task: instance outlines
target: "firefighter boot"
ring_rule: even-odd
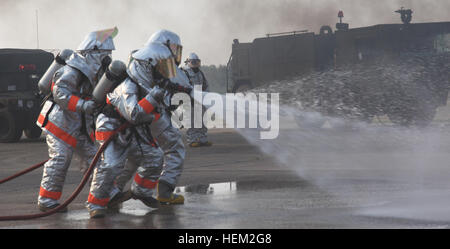
[[[90,218],[104,218],[106,215],[107,210],[104,208],[100,208],[102,209],[98,209],[90,210],[90,212],[89,210]]]
[[[128,191],[124,192],[120,192],[113,196],[107,205],[107,208],[112,211],[117,211],[121,209],[122,203],[132,198],[132,194],[131,191]]]
[[[193,142],[189,144],[191,148],[192,147],[199,147],[202,145],[198,142]]]
[[[137,199],[141,201],[142,203],[151,208],[159,208],[160,206],[160,202],[156,199],[152,197],[146,197],[137,195],[133,193],[132,196],[133,199]]]
[[[157,188],[157,201],[158,199],[161,204],[169,205],[176,204],[184,204],[184,197],[181,195],[175,194],[173,193],[174,189],[171,185],[163,181],[158,181]]]
[[[46,212],[54,209],[58,207],[59,206],[61,205],[59,204],[55,204],[50,206],[46,206],[40,203],[38,203],[38,207],[41,212]],[[68,210],[68,208],[66,207],[65,207],[60,210],[56,212],[60,213],[66,213]]]

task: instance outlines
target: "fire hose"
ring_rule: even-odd
[[[27,173],[32,171],[44,165],[48,160],[48,159],[31,167],[15,174],[11,176],[4,179],[0,180],[0,184],[2,184],[6,182],[16,178]]]
[[[0,221],[25,220],[39,218],[51,215],[63,209],[69,205],[78,195],[84,187],[96,165],[100,156],[106,148],[110,141],[114,138],[116,134],[130,127],[130,123],[125,123],[113,132],[111,136],[107,139],[105,141],[100,147],[94,157],[88,169],[85,173],[82,180],[76,189],[66,201],[60,205],[53,209],[42,213],[32,214],[26,215],[4,216],[0,216]],[[0,181],[0,184],[15,178],[19,176],[27,173],[44,165],[47,160],[46,160],[14,175],[4,179]]]

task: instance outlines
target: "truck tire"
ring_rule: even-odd
[[[21,138],[23,129],[22,128],[21,123],[18,118],[10,112],[8,111],[3,111],[1,112],[0,113],[0,142],[5,143],[17,142],[20,138]]]
[[[32,139],[36,139],[40,137],[42,132],[41,128],[35,125],[33,125],[33,127],[25,129],[24,128],[24,133],[27,138]]]

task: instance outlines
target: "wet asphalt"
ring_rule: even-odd
[[[227,129],[214,129],[209,134],[214,146],[201,148],[188,148],[184,172],[176,191],[186,197],[185,205],[165,206],[152,210],[136,200],[125,202],[120,212],[111,212],[104,219],[90,219],[84,204],[87,198],[87,186],[69,207],[69,212],[32,220],[0,222],[0,228],[14,229],[29,228],[33,229],[60,228],[89,229],[104,228],[173,229],[194,228],[204,229],[230,228],[448,228],[450,224],[450,170],[448,163],[450,159],[450,129],[445,127],[429,130],[408,130],[393,128],[381,128],[373,124],[372,128],[341,130],[328,129],[316,130],[285,128],[277,140],[262,142],[254,139],[252,132],[238,132]],[[36,203],[42,169],[33,172],[0,186],[0,216],[39,213]],[[33,141],[23,139],[17,144],[0,144],[0,178],[6,177],[37,162],[44,160],[47,154],[45,140]],[[62,199],[67,198],[80,182],[79,161],[75,158],[68,173]]]

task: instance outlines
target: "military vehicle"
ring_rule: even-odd
[[[387,115],[394,124],[409,126],[426,126],[433,120],[438,106],[446,105],[450,83],[450,22],[412,23],[412,9],[402,9],[395,11],[401,15],[402,24],[385,24],[356,28],[349,28],[349,24],[342,22],[343,12],[339,11],[340,22],[336,23],[336,29],[334,33],[330,26],[322,26],[318,34],[304,30],[284,33],[269,34],[265,37],[255,39],[250,43],[242,43],[235,39],[232,45],[232,53],[226,68],[230,70],[231,85],[227,85],[228,91],[239,92],[256,88],[269,82],[298,77],[303,87],[296,93],[301,97],[302,106],[332,116],[346,115],[370,122],[374,116]],[[342,109],[351,110],[343,113]]]
[[[29,138],[39,138],[41,134],[41,129],[35,125],[40,109],[42,98],[38,93],[38,81],[53,61],[54,57],[53,53],[37,49],[0,49],[0,142],[15,142],[19,140],[23,133]]]

